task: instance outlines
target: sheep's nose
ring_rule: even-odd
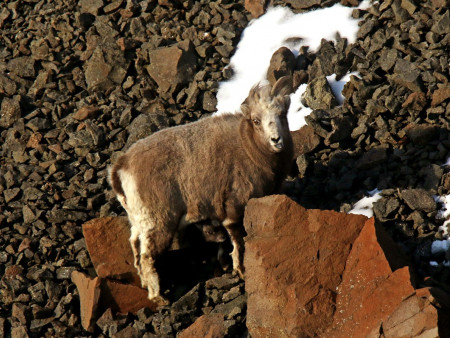
[[[279,142],[280,141],[280,137],[278,136],[277,138],[273,137],[271,138],[272,142],[276,143],[275,144]]]

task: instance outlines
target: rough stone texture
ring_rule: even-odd
[[[346,260],[352,244],[366,222],[366,217],[336,213],[332,211],[306,210],[285,196],[275,195],[249,201],[246,209],[244,224],[247,234],[245,246],[246,250],[244,261],[246,272],[246,290],[248,294],[247,315],[247,326],[251,336],[297,336],[301,334],[310,336],[321,333],[333,321],[335,291],[341,280],[340,276],[344,270]]]
[[[419,210],[427,212],[431,212],[436,210],[436,203],[431,195],[426,191],[422,189],[408,189],[401,192],[402,199],[403,198],[409,207],[413,210]]]
[[[293,140],[294,146],[294,156],[295,158],[302,154],[306,154],[314,150],[318,146],[320,142],[320,138],[314,133],[314,129],[307,125],[296,131],[291,132]]]
[[[197,337],[220,338],[225,336],[226,330],[224,323],[224,315],[219,313],[210,314],[204,315],[200,317],[190,326],[179,334],[178,337],[183,338]]]
[[[100,278],[96,277],[94,278],[90,278],[85,274],[77,271],[73,271],[71,275],[72,282],[75,284],[78,290],[80,299],[80,303],[81,323],[83,327],[86,331],[93,332],[94,328],[94,321],[96,314],[97,309],[98,301],[100,297]]]
[[[272,55],[267,73],[267,79],[271,85],[274,85],[276,81],[280,78],[284,76],[292,76],[296,65],[296,59],[294,55],[289,48],[285,47],[281,47]]]
[[[126,60],[121,50],[117,48],[111,41],[102,45],[96,47],[88,61],[85,64],[85,77],[89,90],[94,91],[101,91],[108,92],[116,85],[120,85],[125,78],[127,71],[130,62]]]
[[[398,337],[414,337],[424,334],[437,333],[438,316],[437,311],[430,303],[431,298],[428,290],[424,289],[415,290],[411,284],[411,275],[408,267],[399,268],[397,263],[389,263],[387,255],[396,255],[395,251],[383,250],[382,244],[389,245],[392,240],[382,233],[383,229],[375,225],[374,219],[370,219],[366,224],[358,237],[353,244],[352,249],[348,257],[345,270],[342,276],[342,282],[339,286],[336,299],[336,309],[332,325],[328,330],[325,336],[334,337],[361,337],[382,332],[387,336]],[[398,267],[396,271],[392,266]]]
[[[266,0],[245,0],[245,9],[249,12],[250,12],[253,18],[257,18],[263,14],[264,14],[268,1]]]
[[[6,98],[8,97],[3,98],[1,105],[0,120],[0,127],[7,128],[11,126],[19,119],[21,114],[20,103],[20,96],[16,96],[12,98]]]
[[[271,196],[251,200],[247,207],[244,222],[247,231],[245,263],[246,273],[246,290],[248,294],[247,327],[251,336],[297,336],[354,337],[377,336],[382,331],[386,336],[399,337],[434,336],[448,334],[436,307],[437,302],[428,288],[415,290],[411,283],[412,276],[405,259],[394,242],[380,225],[375,225],[375,219],[317,210],[306,210],[284,196]]]
[[[140,279],[134,266],[134,259],[131,247],[129,243],[130,230],[128,221],[126,217],[106,217],[91,220],[83,225],[83,233],[91,260],[99,277],[105,278],[109,277],[113,279],[126,281],[131,283],[136,286],[140,286]]]
[[[196,58],[192,43],[188,39],[175,45],[168,47],[164,47],[150,51],[149,55],[150,59],[150,64],[146,68],[151,77],[155,80],[158,85],[158,90],[162,93],[167,93],[172,94],[180,89],[181,86],[192,80],[196,66],[197,59]]]
[[[450,87],[446,86],[438,89],[434,91],[432,95],[432,99],[431,106],[434,107],[438,105],[449,98],[450,98]]]
[[[135,313],[141,309],[147,307],[154,311],[157,309],[158,305],[148,299],[148,291],[137,286],[129,284],[125,284],[109,279],[101,279],[101,297],[99,301],[101,308],[105,309],[110,308],[115,312],[126,314],[127,312]]]
[[[335,97],[327,80],[325,76],[321,76],[316,78],[309,82],[306,90],[301,99],[304,100],[307,106],[315,110],[322,109],[329,109],[335,107],[337,104]]]

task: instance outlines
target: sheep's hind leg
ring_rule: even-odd
[[[173,238],[173,232],[163,230],[163,227],[156,226],[155,228],[146,230],[145,232],[141,233],[139,237],[140,243],[140,251],[139,260],[141,269],[140,274],[142,285],[147,287],[148,293],[148,298],[156,302],[161,306],[167,305],[169,302],[160,295],[160,282],[158,274],[155,267],[155,259],[160,256],[160,254],[167,250],[171,243]]]
[[[229,235],[233,246],[233,250],[231,253],[233,268],[240,276],[242,279],[244,276],[243,256],[244,254],[244,242],[245,232],[242,223],[236,222],[232,220],[227,218],[222,223]]]

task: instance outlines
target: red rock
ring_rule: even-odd
[[[148,291],[134,285],[122,283],[108,279],[102,279],[101,284],[101,288],[100,307],[103,309],[111,308],[112,312],[124,313],[124,314],[129,312],[134,313],[143,308],[148,307],[153,311],[157,311],[158,304],[148,299]]]
[[[191,325],[186,329],[181,332],[178,336],[180,338],[203,337],[206,338],[221,338],[226,335],[226,331],[224,319],[224,315],[216,313],[217,314],[211,314],[203,315],[200,317]]]
[[[17,276],[21,276],[23,273],[23,267],[19,265],[11,265],[7,267],[6,267],[4,275],[5,278],[16,278]]]
[[[432,95],[432,99],[431,106],[434,107],[438,105],[447,99],[450,98],[450,87],[442,87],[444,88],[440,88],[434,91]]]
[[[257,18],[263,14],[264,14],[266,6],[268,1],[266,0],[245,0],[245,9],[249,12],[250,12],[253,18]]]
[[[379,243],[378,243],[374,220],[370,219],[353,245],[352,250],[348,258],[342,282],[339,286],[336,302],[336,310],[332,327],[328,332],[329,336],[352,336],[356,337],[365,336],[380,325],[401,303],[405,299],[414,294],[414,289],[411,285],[409,267],[404,267],[393,272]]]
[[[19,253],[31,247],[31,239],[27,237],[25,237],[22,241],[20,245],[19,246],[18,251]]]
[[[29,139],[26,146],[28,148],[39,149],[37,150],[42,149],[42,145],[40,145],[40,143],[43,137],[43,135],[37,132],[36,132],[32,134]]]
[[[384,337],[426,337],[449,336],[450,330],[445,320],[449,319],[450,296],[439,288],[424,288],[415,290],[411,283],[412,276],[397,246],[380,225],[376,225],[374,220],[330,211],[306,210],[284,196],[270,196],[251,200],[246,209],[244,224],[247,232],[244,262],[246,270],[246,290],[248,294],[247,315],[247,325],[250,335],[255,337],[280,336],[361,337],[379,337],[381,331]]]
[[[310,336],[319,335],[332,323],[335,306],[334,302],[336,287],[340,284],[346,261],[352,245],[367,220],[364,216],[343,214],[332,211],[307,210],[285,196],[275,195],[249,201],[244,218],[244,225],[247,232],[244,262],[246,273],[246,290],[248,294],[247,315],[247,325],[250,335],[255,337],[270,336]]]
[[[98,302],[100,295],[100,280],[98,277],[90,278],[85,274],[77,271],[73,271],[71,277],[72,281],[76,286],[78,290],[80,299],[80,305],[81,323],[84,329],[89,332],[94,332],[94,318],[96,314]]]
[[[104,278],[109,278],[126,281],[136,286],[141,286],[140,279],[134,266],[134,259],[131,247],[129,241],[130,233],[130,229],[128,221],[126,217],[105,217],[91,220],[83,225],[83,234],[85,238],[88,251],[95,269],[98,276]]]
[[[418,112],[422,111],[425,106],[427,102],[426,95],[422,92],[412,92],[407,98],[402,105],[403,108],[407,107],[413,110]]]
[[[96,106],[82,106],[73,116],[73,118],[77,120],[83,120],[94,117],[99,110],[100,109]]]

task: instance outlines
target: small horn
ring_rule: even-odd
[[[290,95],[293,91],[293,83],[292,76],[284,76],[279,79],[276,82],[272,88],[271,93],[271,97]]]

